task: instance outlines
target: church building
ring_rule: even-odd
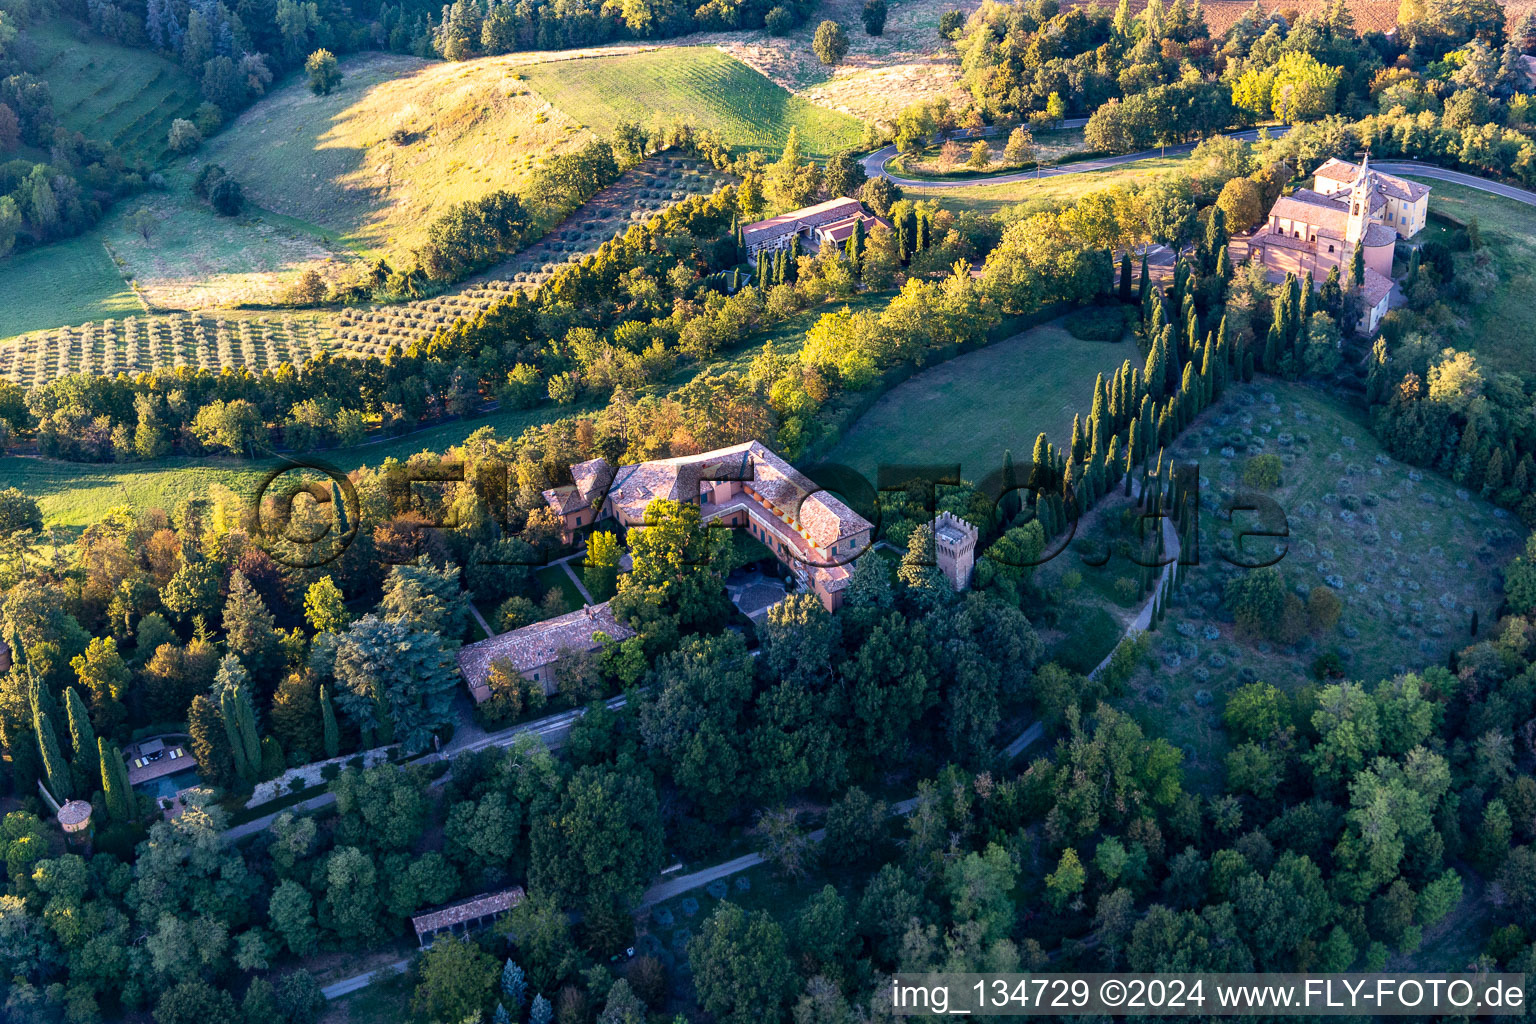
[[[1360,165],[1332,158],[1316,170],[1313,189],[1302,188],[1275,201],[1267,221],[1249,240],[1249,255],[1277,275],[1292,273],[1303,279],[1310,271],[1318,288],[1336,266],[1347,289],[1351,278],[1351,266],[1357,243],[1363,252],[1364,281],[1361,287],[1364,311],[1358,328],[1367,335],[1375,332],[1388,308],[1393,282],[1391,274],[1396,240],[1416,234],[1425,225],[1429,187],[1369,169],[1368,156]]]

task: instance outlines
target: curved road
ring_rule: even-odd
[[[1458,184],[1515,201],[1536,208],[1536,192],[1473,175],[1415,161],[1390,160],[1376,162],[1371,166],[1392,174],[1407,174],[1435,180]]]
[[[1006,174],[953,180],[933,181],[896,176],[886,171],[885,165],[897,152],[893,144],[864,157],[862,163],[867,177],[884,176],[899,186],[929,189],[946,189],[984,185],[1005,184],[1061,175],[1096,171],[1166,155],[1181,155],[1191,152],[1199,143],[1191,142],[1148,151],[1078,161],[1062,165]],[[1258,136],[1259,128],[1230,133],[1228,137],[1253,142]],[[1272,134],[1280,134],[1284,129],[1272,128]]]

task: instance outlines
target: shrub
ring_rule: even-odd
[[[794,17],[784,6],[777,6],[770,10],[765,17],[765,27],[771,35],[779,37],[787,35],[794,28]]]
[[[861,13],[861,18],[867,34],[871,36],[882,36],[887,17],[887,5],[886,0],[866,0]]]
[[[1125,316],[1121,307],[1089,307],[1076,311],[1067,317],[1064,324],[1067,330],[1072,336],[1081,340],[1108,342],[1118,342],[1123,335],[1125,326]]]
[[[1279,486],[1281,482],[1282,461],[1278,455],[1266,454],[1250,458],[1245,465],[1243,475],[1244,486],[1265,490],[1269,490]]]
[[[174,152],[178,154],[186,154],[195,150],[203,143],[203,133],[193,121],[180,118],[174,119],[168,134],[167,145]]]
[[[959,10],[948,10],[941,15],[938,26],[938,30],[940,37],[946,40],[951,40],[965,23],[965,14]]]
[[[337,65],[337,58],[328,50],[323,48],[313,52],[305,62],[305,69],[309,76],[310,89],[317,95],[329,95],[339,84],[342,77]]]
[[[812,46],[813,50],[822,63],[829,66],[837,64],[848,52],[849,44],[845,33],[837,21],[825,20],[817,27]]]
[[[243,207],[243,190],[239,183],[231,177],[225,176],[214,185],[209,194],[209,200],[216,213],[222,216],[231,217],[237,215]]]

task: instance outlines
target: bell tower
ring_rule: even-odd
[[[1363,239],[1370,222],[1370,212],[1374,189],[1368,166],[1369,156],[1368,151],[1364,156],[1358,172],[1350,188],[1349,210],[1346,228],[1346,241],[1351,244],[1359,242]]]

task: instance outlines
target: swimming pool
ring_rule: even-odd
[[[200,784],[201,780],[197,772],[191,768],[137,784],[133,788],[140,794],[156,800],[173,797],[178,791]]]

